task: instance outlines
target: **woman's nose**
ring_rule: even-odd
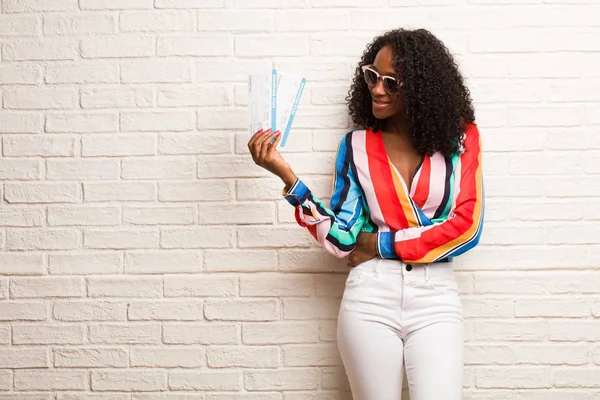
[[[386,93],[383,86],[383,79],[378,79],[377,83],[376,84],[373,88],[373,92],[376,94],[381,96],[386,95]]]

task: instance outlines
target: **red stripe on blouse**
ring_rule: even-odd
[[[405,215],[400,211],[402,207],[398,197],[392,176],[392,173],[384,146],[383,141],[374,136],[378,134],[367,129],[366,136],[366,149],[371,181],[383,216],[391,231],[394,231],[409,227],[409,225]]]

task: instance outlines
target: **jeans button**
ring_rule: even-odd
[[[409,271],[413,270],[412,269],[412,265],[411,264],[407,264],[406,266],[406,270]]]

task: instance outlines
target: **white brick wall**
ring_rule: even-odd
[[[367,42],[380,31],[401,26],[430,28],[452,49],[472,91],[483,139],[487,203],[485,231],[479,248],[455,260],[467,328],[464,398],[470,400],[592,400],[600,397],[600,241],[600,2],[593,0],[0,0],[0,400],[348,400],[349,390],[335,342],[335,321],[347,271],[343,262],[326,255],[294,221],[291,208],[279,196],[282,184],[252,163],[246,148],[246,73],[265,57],[284,70],[303,72],[309,80],[285,157],[321,198],[329,197],[334,152],[341,135],[351,126],[343,103],[354,67]]]

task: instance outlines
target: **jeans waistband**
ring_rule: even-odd
[[[424,276],[427,280],[432,275],[447,275],[453,273],[453,262],[433,263],[407,263],[399,260],[374,258],[355,267],[361,269],[371,269],[376,273],[387,273],[396,275],[413,276]]]

